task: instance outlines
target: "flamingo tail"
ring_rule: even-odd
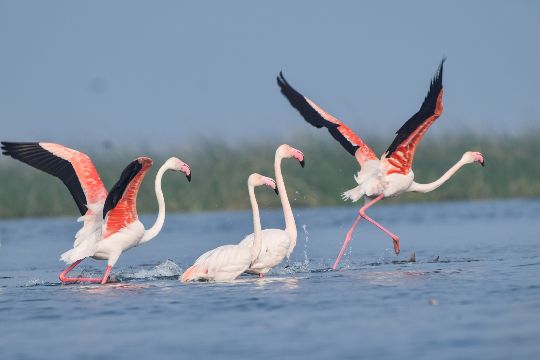
[[[186,282],[194,280],[201,277],[206,277],[208,273],[208,269],[204,267],[199,265],[194,265],[190,267],[182,274],[181,278],[181,282]]]

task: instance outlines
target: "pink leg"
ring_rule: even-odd
[[[263,273],[259,273],[259,278],[263,278],[264,276],[264,274]]]
[[[386,233],[393,239],[394,243],[394,249],[396,254],[399,254],[399,238],[395,235],[390,232],[372,219],[365,214],[366,210],[384,197],[383,193],[377,197],[366,204],[360,209],[359,214],[356,219],[349,231],[347,233],[346,238],[343,245],[341,250],[333,266],[334,271],[337,267],[341,258],[345,251],[352,237],[352,234],[361,218],[364,218],[370,222],[378,227]]]
[[[80,282],[101,283],[105,283],[110,273],[111,267],[107,265],[107,268],[103,277],[104,278],[86,278],[82,277],[72,278],[67,277],[67,274],[71,271],[78,265],[82,262],[83,259],[77,261],[72,264],[59,275],[59,278],[62,283],[71,282]]]
[[[105,284],[107,281],[109,277],[112,267],[113,266],[108,265],[102,279],[101,280],[101,284]]]
[[[361,215],[359,214],[354,222],[352,226],[347,233],[345,240],[338,256],[332,268],[334,270],[336,269],[340,261],[340,260],[344,253],[352,237],[352,234],[357,225],[361,218]]]
[[[62,283],[69,282],[74,282],[78,281],[77,278],[69,278],[65,276],[71,271],[78,265],[82,262],[83,259],[80,259],[73,263],[67,268],[62,272],[59,275],[59,279]]]
[[[385,196],[381,194],[376,198],[369,203],[362,207],[360,211],[360,215],[368,221],[376,226],[384,232],[391,237],[394,243],[394,248],[396,255],[400,252],[399,240],[398,236],[397,236],[389,231],[377,222],[375,221],[367,215],[365,214],[365,210],[380,200]]]

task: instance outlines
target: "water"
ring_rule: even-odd
[[[56,277],[64,266],[56,260],[71,243],[71,239],[78,226],[73,219],[36,219],[0,221],[0,359],[130,359],[134,358],[193,359],[286,359],[295,358],[318,359],[388,359],[392,358],[439,359],[533,359],[540,350],[540,270],[539,199],[483,202],[375,206],[369,214],[401,236],[402,255],[392,255],[392,242],[373,226],[361,222],[341,265],[341,271],[329,271],[346,232],[357,212],[352,208],[300,209],[296,211],[299,230],[298,243],[291,260],[262,279],[247,276],[228,284],[202,283],[183,285],[177,280],[182,271],[202,252],[221,244],[239,241],[250,229],[251,221],[247,212],[228,212],[168,215],[163,233],[150,243],[125,253],[112,271],[119,283],[104,285],[60,285]],[[85,260],[77,274],[98,275],[104,270],[104,262]],[[278,211],[262,211],[263,227],[280,227],[282,214]],[[155,217],[145,215],[143,222],[150,226]],[[415,252],[416,262],[406,262]]]

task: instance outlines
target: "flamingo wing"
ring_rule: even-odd
[[[88,210],[88,204],[100,203],[106,199],[107,192],[91,159],[85,154],[58,144],[41,142],[1,142],[3,154],[12,157],[58,178],[67,186],[76,203],[81,215],[85,215]]]
[[[105,219],[104,230],[104,239],[112,234],[115,233],[138,219],[136,207],[136,202],[137,194],[143,179],[153,163],[152,159],[145,157],[140,157],[126,166],[121,175],[119,180],[115,183],[105,201],[103,212],[103,218]]]
[[[397,173],[406,175],[410,172],[416,147],[419,142],[428,129],[442,113],[443,107],[443,88],[442,84],[443,68],[445,57],[440,64],[435,76],[432,81],[427,95],[419,111],[410,118],[397,132],[395,138],[383,156],[391,167],[386,174]]]
[[[304,96],[294,89],[286,80],[281,71],[277,79],[277,81],[282,93],[288,100],[293,107],[296,108],[306,121],[317,128],[326,127],[330,133],[349,153],[357,158],[361,165],[368,160],[376,160],[377,158],[373,150],[363,142],[363,140],[346,125],[321,108],[308,98]],[[357,152],[360,152],[359,156],[357,156]]]

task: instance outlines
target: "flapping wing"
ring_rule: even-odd
[[[87,205],[104,201],[107,195],[107,192],[91,159],[85,154],[58,144],[39,142],[1,142],[3,154],[12,157],[58,178],[67,186],[76,203],[81,215],[85,215],[88,209]]]
[[[372,149],[363,142],[362,139],[343,123],[325,111],[308,98],[304,96],[294,89],[286,80],[280,71],[277,81],[282,93],[288,100],[293,107],[296,108],[306,121],[317,128],[326,127],[330,133],[349,153],[357,158],[361,165],[368,160],[373,160],[378,159]]]
[[[153,163],[152,159],[145,157],[140,157],[129,164],[123,171],[119,179],[112,188],[105,201],[103,212],[103,216],[105,220],[104,231],[104,239],[116,232],[138,219],[136,207],[136,202],[137,194],[143,179]]]
[[[394,140],[382,157],[392,166],[387,174],[395,173],[408,174],[411,169],[416,146],[428,129],[442,113],[443,107],[443,88],[442,84],[443,68],[445,57],[440,64],[436,74],[432,81],[427,95],[419,111],[410,118],[397,132]]]

